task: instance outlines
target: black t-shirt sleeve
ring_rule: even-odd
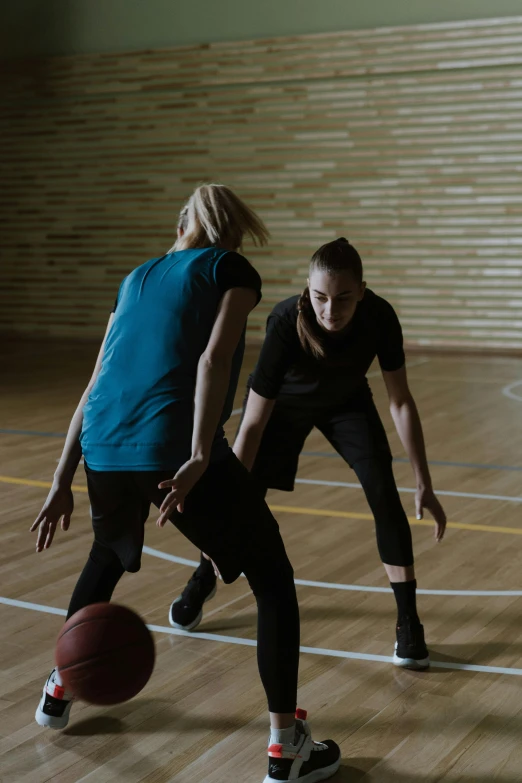
[[[215,268],[215,279],[222,297],[228,289],[239,287],[250,288],[256,290],[258,304],[262,297],[261,290],[262,285],[260,276],[253,266],[249,263],[247,259],[238,253],[234,252],[228,252],[222,256],[218,261]]]
[[[380,366],[383,371],[392,372],[402,368],[405,362],[405,356],[403,346],[403,337],[401,325],[397,316],[392,306],[385,302],[380,320],[379,321],[379,335],[377,353]]]
[[[124,278],[121,283],[119,287],[117,295],[115,299],[114,304],[110,312],[115,313],[118,303],[120,299],[122,288],[126,278]]]
[[[251,389],[262,397],[269,399],[275,399],[280,389],[287,371],[295,361],[298,339],[296,325],[290,320],[272,314],[268,317],[266,335],[256,367],[252,376]]]

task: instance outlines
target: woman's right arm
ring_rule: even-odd
[[[234,452],[238,458],[249,471],[252,469],[261,441],[263,433],[272,413],[275,403],[275,399],[268,399],[260,395],[251,389],[249,393],[244,416],[233,447]]]
[[[254,289],[239,287],[229,289],[221,299],[209,342],[204,352],[199,359],[195,389],[192,452],[190,459],[182,465],[173,478],[160,483],[158,488],[170,490],[161,505],[157,525],[163,527],[175,509],[182,513],[185,498],[203,474],[209,463],[212,446],[223,410],[229,385],[233,358],[250,312],[256,306],[258,294]]]
[[[61,520],[61,526],[64,531],[69,528],[70,520],[74,507],[74,502],[71,487],[74,476],[82,455],[82,451],[79,439],[83,423],[83,409],[100,371],[103,359],[106,339],[114,319],[113,312],[109,319],[106,331],[91,378],[81,398],[70,423],[61,457],[54,475],[53,483],[47,499],[35,521],[30,528],[30,532],[38,531],[36,547],[37,552],[48,549],[51,545],[58,522]]]

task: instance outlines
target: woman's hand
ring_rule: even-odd
[[[58,522],[61,520],[61,527],[64,532],[69,529],[70,522],[74,507],[74,500],[72,491],[70,485],[64,485],[53,484],[46,501],[41,511],[30,529],[30,533],[38,529],[36,551],[40,552],[44,549],[48,549],[51,545]]]
[[[435,521],[435,531],[434,535],[437,542],[441,541],[444,536],[447,520],[445,512],[432,489],[428,489],[424,487],[419,487],[416,492],[415,501],[416,511],[416,515],[419,520],[423,518],[423,509],[426,508],[431,514]]]
[[[162,482],[158,485],[160,489],[172,488],[165,498],[160,508],[160,515],[156,523],[158,527],[163,527],[176,508],[182,514],[184,507],[185,498],[202,476],[206,469],[208,463],[199,458],[191,458],[181,467],[173,478]]]

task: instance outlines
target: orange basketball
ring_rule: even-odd
[[[155,649],[152,635],[141,618],[129,608],[117,604],[105,602],[87,606],[70,617],[61,630],[56,644],[55,659],[65,687],[77,698],[96,705],[111,705],[123,702],[137,695],[147,683],[153,671],[155,660]]]

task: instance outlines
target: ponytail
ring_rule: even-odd
[[[312,354],[317,360],[325,357],[325,351],[322,342],[314,327],[316,320],[310,299],[310,293],[307,285],[299,299],[298,304],[297,331],[301,345],[305,351]]]

